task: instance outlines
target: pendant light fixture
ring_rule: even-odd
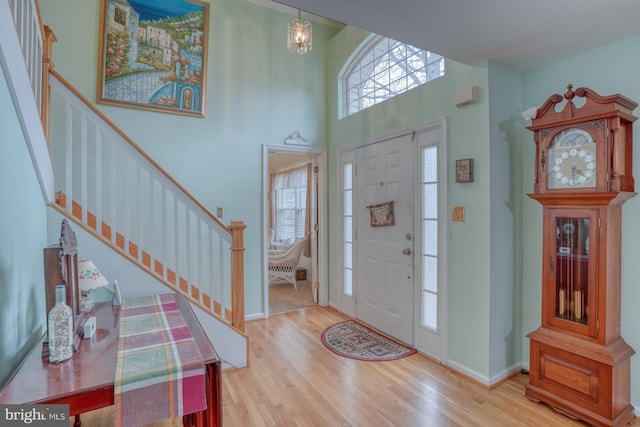
[[[312,49],[312,28],[311,23],[307,20],[301,20],[301,12],[299,8],[298,13],[298,18],[291,21],[288,25],[288,50],[292,53],[304,54]]]

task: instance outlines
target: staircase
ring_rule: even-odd
[[[55,37],[49,29],[41,26],[36,0],[0,0],[0,13],[8,6],[13,17],[33,94],[33,102],[40,113],[40,125],[48,142],[48,156],[53,167],[55,197],[50,205],[53,210],[77,224],[93,239],[120,255],[122,263],[133,264],[155,282],[161,283],[172,291],[184,294],[194,307],[214,346],[223,360],[227,351],[234,355],[228,365],[246,366],[247,340],[244,334],[244,223],[236,220],[226,225],[195,198],[121,130],[67,82],[52,68],[51,53]],[[49,176],[46,163],[33,158],[41,175]],[[120,280],[123,296],[127,297],[126,281]],[[204,322],[201,316],[209,317]]]

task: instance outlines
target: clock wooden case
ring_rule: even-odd
[[[545,402],[560,411],[596,426],[613,426],[626,424],[634,418],[633,407],[630,403],[630,358],[635,353],[620,335],[621,283],[621,211],[623,203],[635,195],[632,171],[632,125],[637,118],[632,113],[638,104],[621,95],[601,96],[589,88],[575,89],[570,84],[564,96],[557,94],[550,96],[539,109],[530,127],[536,144],[536,158],[534,192],[528,196],[541,203],[543,211],[542,298],[541,326],[530,334],[530,378],[524,393],[532,400]]]

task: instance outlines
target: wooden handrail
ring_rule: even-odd
[[[50,135],[50,106],[51,90],[49,80],[49,75],[53,68],[52,56],[53,50],[53,45],[57,40],[57,39],[54,33],[48,26],[44,26],[43,31],[43,47],[42,70],[42,83],[41,110],[40,114],[46,141],[49,145]]]
[[[176,196],[180,193],[179,198],[189,202],[196,209],[192,211],[204,221],[216,227],[219,236],[227,235],[224,240],[228,242],[231,250],[231,257],[230,264],[226,264],[230,269],[230,281],[225,284],[221,297],[217,301],[213,299],[213,313],[220,314],[239,330],[243,331],[244,323],[244,252],[243,235],[246,225],[240,221],[233,222],[233,227],[224,225],[196,200],[186,192],[180,191],[184,188],[165,175],[159,166],[140,150],[134,148],[131,152],[139,159],[135,161],[146,163],[147,167],[153,169],[171,185],[165,188],[169,191],[176,191]],[[51,92],[67,93],[63,96],[73,97],[76,104],[81,104],[86,112],[87,119],[92,116],[91,120],[101,121],[102,125],[113,130],[111,121],[101,114],[84,98],[79,96],[78,92],[60,77],[57,72],[52,71]],[[177,280],[174,273],[167,271],[167,278],[169,282],[177,284],[176,289],[186,294],[191,298],[198,301],[202,298],[205,305],[206,294],[199,293],[205,283],[198,283],[199,278],[186,276]],[[142,244],[141,236],[128,235],[129,231],[126,226],[120,233],[115,235],[115,244],[140,262],[142,268],[151,268],[151,263],[149,255],[145,264],[144,251],[138,256],[138,250],[143,248],[136,245],[134,249],[127,248],[127,240],[131,246],[130,237]],[[84,214],[73,215],[74,200],[69,200],[61,205],[71,212],[72,216],[83,222],[89,220]],[[114,132],[122,144],[129,145],[131,140],[119,132]],[[224,298],[225,294],[231,297],[230,310],[223,306],[230,303]],[[86,188],[85,193],[78,202],[86,205]],[[51,141],[51,147],[56,146],[56,141]],[[64,178],[69,181],[72,177],[68,176]],[[64,176],[65,171],[58,171]],[[189,251],[184,256],[189,257]],[[68,181],[67,188],[71,189]],[[75,159],[81,162],[85,160]],[[100,211],[96,213],[101,216]],[[112,205],[117,201],[113,200]]]
[[[150,163],[175,186],[182,192],[196,205],[221,227],[231,234],[231,229],[216,216],[161,166],[152,158],[124,132],[103,113],[90,101],[76,89],[54,69],[50,69],[50,73],[54,76],[70,91],[76,96],[90,109],[106,123],[122,138],[143,157]]]
[[[177,276],[175,283],[169,281],[158,270],[157,264],[152,267],[143,264],[125,248],[120,247],[115,244],[98,230],[99,226],[95,222],[95,216],[89,213],[89,217],[94,219],[94,223],[86,223],[81,220],[83,207],[74,202],[74,207],[73,212],[68,212],[65,206],[66,198],[63,194],[59,194],[60,199],[50,205],[50,207],[105,244],[129,262],[139,267],[147,274],[173,291],[180,292],[178,281],[183,279]],[[241,300],[242,308],[236,308],[232,306],[231,311],[222,308],[222,303],[215,301],[214,306],[218,308],[212,311],[209,304],[204,304],[192,297],[188,293],[184,293],[185,297],[194,305],[206,312],[218,318],[238,332],[244,334],[244,297]],[[235,313],[241,313],[239,327],[234,319]],[[240,295],[244,295],[243,284],[237,285],[240,289]],[[165,266],[160,266],[160,270],[166,268]],[[232,277],[232,283],[234,283],[233,275]]]

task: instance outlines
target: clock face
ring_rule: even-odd
[[[590,134],[582,129],[572,128],[562,132],[555,137],[549,149],[548,156],[549,161],[547,186],[551,189],[570,188],[586,188],[595,187],[596,183],[596,146]]]

